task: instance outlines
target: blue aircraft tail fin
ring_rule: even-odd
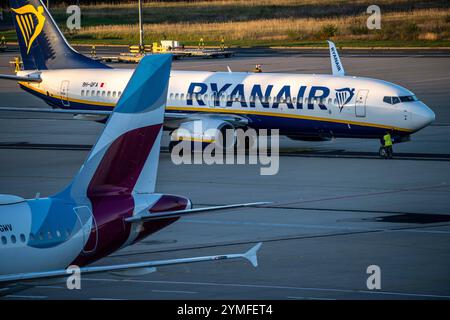
[[[78,69],[85,68],[109,68],[109,67],[97,61],[91,59],[77,52],[70,46],[45,6],[40,0],[10,0],[11,9],[18,39],[24,70]]]

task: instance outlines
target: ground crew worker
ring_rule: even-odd
[[[220,47],[223,52],[225,48],[225,43],[223,35],[221,38],[221,46]]]
[[[261,73],[262,72],[261,65],[257,64],[254,69],[253,72],[257,73]]]
[[[19,57],[15,57],[14,60],[15,71],[16,73],[20,71],[21,71],[21,62]]]
[[[200,38],[199,43],[199,49],[204,49],[204,44],[205,46],[203,38]]]
[[[392,146],[393,144],[391,135],[389,131],[386,131],[385,135],[383,137],[384,143],[384,147],[386,152],[387,158],[392,158],[393,154],[393,150]]]
[[[96,47],[94,46],[92,46],[91,51],[91,57],[96,57]]]
[[[2,35],[0,42],[0,50],[6,50],[6,38],[3,36]]]

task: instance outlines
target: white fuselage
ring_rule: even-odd
[[[395,84],[375,79],[345,76],[262,73],[183,71],[172,71],[169,86],[167,101],[167,111],[174,112],[227,114],[237,114],[251,119],[249,126],[272,128],[279,128],[283,131],[292,134],[306,130],[325,130],[336,136],[352,136],[352,127],[387,130],[391,129],[408,134],[421,129],[434,120],[434,114],[426,105],[419,101],[403,101],[393,104],[384,102],[385,97],[415,97],[412,92]],[[71,109],[100,109],[107,110],[115,106],[133,72],[131,69],[74,69],[72,70],[48,70],[41,73],[42,83],[20,83],[26,90],[36,94],[51,104],[59,107]],[[354,129],[353,133],[359,137],[365,137],[361,130]],[[344,134],[340,134],[343,126],[350,128]]]

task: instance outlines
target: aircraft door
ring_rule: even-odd
[[[369,90],[365,89],[362,89],[358,91],[355,102],[355,113],[356,117],[365,117],[366,115],[366,101]]]
[[[70,106],[70,103],[68,99],[69,81],[67,80],[65,80],[61,82],[60,91],[61,101],[63,105],[63,106],[68,107]]]
[[[97,246],[98,238],[98,230],[95,218],[92,213],[89,207],[85,206],[81,206],[79,207],[74,207],[73,209],[77,217],[79,223],[83,232],[83,241],[84,245],[83,249],[83,253],[89,253],[95,251]],[[92,223],[89,221],[92,220]]]

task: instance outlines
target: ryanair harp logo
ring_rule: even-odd
[[[15,16],[16,22],[20,30],[27,48],[27,54],[28,54],[34,41],[39,35],[42,31],[45,21],[44,13],[43,15],[44,10],[43,6],[39,6],[36,8],[29,4],[16,9],[12,8],[12,9],[16,14]]]
[[[340,111],[341,112],[344,106],[351,101],[352,97],[353,99],[355,89],[353,88],[351,89],[347,87],[347,88],[338,89],[334,90],[336,91],[336,98]]]

